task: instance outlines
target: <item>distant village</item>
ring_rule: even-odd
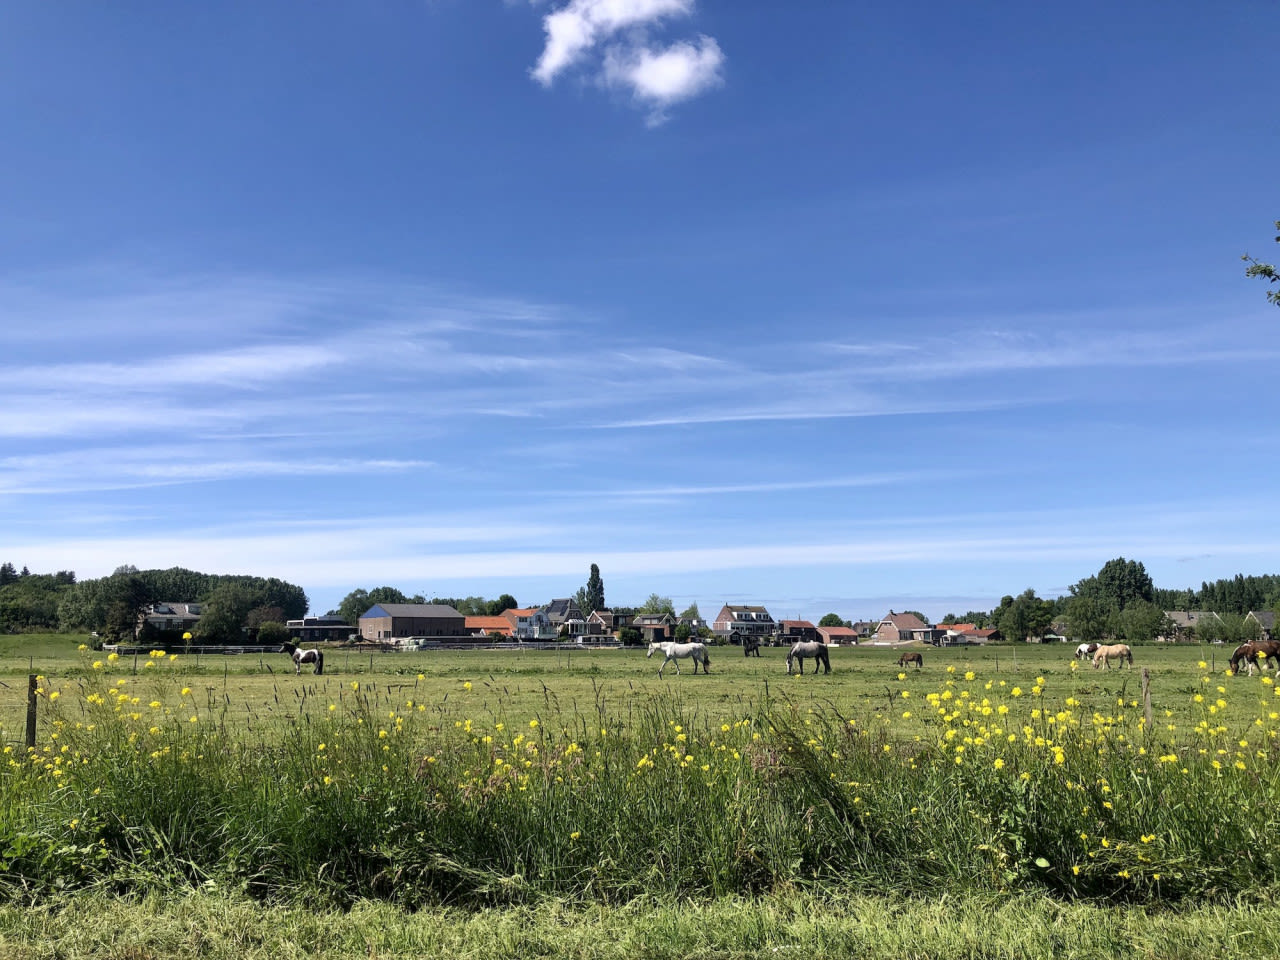
[[[289,636],[299,644],[328,642],[357,643],[410,650],[455,643],[574,643],[598,645],[642,644],[692,638],[739,647],[750,640],[767,645],[789,645],[796,642],[819,641],[831,646],[865,644],[890,646],[913,643],[941,646],[987,644],[1005,639],[997,628],[979,628],[971,623],[926,624],[914,613],[889,611],[881,620],[823,627],[806,620],[775,620],[765,606],[724,604],[713,620],[663,613],[616,613],[606,609],[584,613],[574,598],[561,598],[539,607],[513,608],[492,616],[466,616],[450,605],[435,603],[381,603],[371,606],[354,625],[333,614],[286,621]],[[190,634],[198,624],[203,610],[199,603],[155,603],[148,607],[139,626],[139,638],[160,641]],[[1192,641],[1202,620],[1219,616],[1208,611],[1168,611],[1165,631],[1154,639],[1165,642]],[[1257,635],[1270,639],[1274,627],[1275,611],[1250,611]],[[1054,625],[1040,637],[1015,638],[1046,643],[1072,641],[1064,625]]]

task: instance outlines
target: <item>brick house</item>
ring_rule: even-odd
[[[740,644],[744,638],[755,638],[763,641],[772,639],[777,635],[778,626],[765,607],[761,606],[725,604],[712,623],[712,630],[716,635],[736,644]]]
[[[839,645],[843,644],[856,645],[859,638],[858,630],[850,627],[839,626],[823,627],[819,626],[815,629],[823,642],[829,645]]]
[[[797,642],[817,642],[821,640],[826,642],[820,635],[814,624],[805,620],[781,620],[779,624],[779,639],[785,644],[791,644]]]
[[[891,610],[887,616],[881,620],[874,636],[874,641],[882,643],[899,643],[923,639],[922,632],[930,632],[931,628],[913,614],[907,613],[896,614]]]

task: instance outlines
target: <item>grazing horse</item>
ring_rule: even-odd
[[[1076,649],[1074,656],[1078,660],[1082,660],[1090,659],[1095,652],[1097,651],[1099,644],[1095,643],[1081,643]]]
[[[314,664],[313,673],[317,675],[323,674],[323,665],[324,659],[323,652],[317,649],[301,649],[291,642],[284,642],[279,652],[289,654],[295,666],[295,674],[300,675],[302,664]]]
[[[704,674],[709,674],[709,658],[706,645],[700,642],[679,643],[671,641],[649,643],[647,658],[652,656],[655,651],[664,653],[665,659],[658,672],[660,678],[668,662],[675,662],[677,675],[681,674],[678,659],[692,658],[694,662],[694,674],[698,673],[698,663],[702,664]]]
[[[1238,674],[1241,663],[1248,664],[1248,674],[1252,677],[1255,666],[1263,672],[1268,661],[1274,664],[1277,675],[1280,675],[1280,641],[1260,641],[1247,642],[1237,647],[1230,658],[1229,667],[1234,674]]]
[[[904,667],[909,664],[914,664],[918,669],[922,669],[923,665],[923,655],[919,652],[908,651],[901,654],[900,658],[897,662],[900,667]]]
[[[748,657],[752,656],[761,657],[760,651],[761,643],[758,637],[743,639],[742,645],[744,657]]]
[[[1122,665],[1126,662],[1132,667],[1133,659],[1130,647],[1126,644],[1119,643],[1108,645],[1100,645],[1094,653],[1092,663],[1095,669],[1104,666],[1110,670],[1109,662],[1112,658],[1120,660]]]
[[[802,641],[794,644],[786,656],[787,673],[791,675],[793,662],[798,662],[799,674],[804,675],[803,663],[805,658],[814,658],[814,674],[816,675],[819,663],[823,665],[825,674],[831,672],[828,647],[824,642]]]

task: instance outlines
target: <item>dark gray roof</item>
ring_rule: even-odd
[[[380,610],[386,615],[393,617],[416,618],[464,618],[453,606],[441,604],[411,604],[384,603],[375,605],[361,617],[368,617],[376,610]]]

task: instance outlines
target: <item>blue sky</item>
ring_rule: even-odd
[[[3,4],[0,77],[0,560],[93,578],[124,564],[282,577],[305,587],[318,613],[355,588],[388,585],[429,596],[511,593],[528,605],[573,593],[598,562],[610,603],[637,604],[653,591],[712,615],[723,602],[765,603],[777,617],[881,617],[891,606],[932,616],[987,608],[1028,587],[1052,597],[1117,555],[1140,560],[1163,588],[1280,569],[1275,377],[1280,361],[1280,313],[1243,274],[1242,252],[1274,260],[1277,136],[1271,3],[916,4],[699,0],[389,0],[379,3]]]

